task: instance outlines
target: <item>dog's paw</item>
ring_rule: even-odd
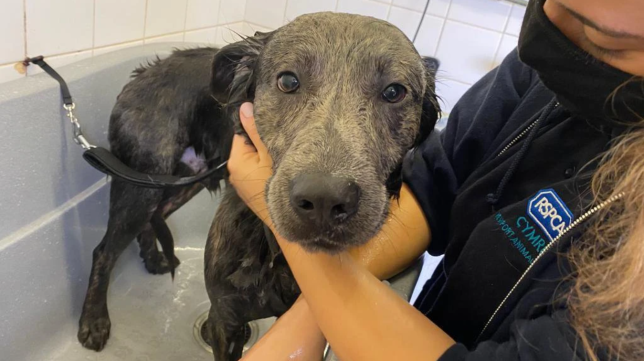
[[[172,270],[166,258],[161,252],[157,252],[154,256],[146,257],[143,259],[146,270],[151,274],[160,275],[168,273]],[[174,259],[175,263],[175,269],[180,265],[180,261],[175,255]]]
[[[212,341],[207,326],[208,326],[208,322],[204,322],[201,327],[201,331],[200,329],[202,339],[210,346],[212,347]]]
[[[108,315],[93,318],[89,317],[82,317],[80,323],[78,334],[78,339],[83,346],[84,347],[96,351],[101,351],[105,346],[110,335],[111,322]]]

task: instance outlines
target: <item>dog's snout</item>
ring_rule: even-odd
[[[357,212],[360,198],[360,188],[356,183],[349,179],[320,174],[307,174],[296,177],[291,183],[290,199],[293,209],[304,222],[308,223],[312,226],[322,227],[335,225],[347,220]]]

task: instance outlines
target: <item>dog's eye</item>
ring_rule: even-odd
[[[405,87],[400,84],[395,83],[389,85],[382,93],[383,99],[391,103],[397,103],[401,101],[405,98],[407,92]]]
[[[287,93],[291,93],[295,91],[299,88],[299,81],[295,75],[295,74],[288,72],[281,74],[278,78],[278,87],[282,92]]]

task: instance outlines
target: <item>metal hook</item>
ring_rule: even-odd
[[[93,145],[92,145],[87,141],[82,132],[81,126],[78,120],[75,116],[73,112],[75,108],[75,102],[70,104],[63,104],[63,108],[65,109],[67,113],[66,115],[70,120],[73,126],[73,136],[74,142],[82,147],[83,149],[88,150],[92,148],[97,148]]]

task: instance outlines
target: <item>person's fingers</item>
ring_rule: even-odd
[[[242,104],[240,108],[240,119],[243,127],[250,139],[253,144],[257,149],[260,154],[266,153],[267,150],[260,137],[257,130],[253,113],[253,103],[247,102]]]
[[[251,153],[256,153],[257,151],[255,147],[247,142],[245,137],[241,135],[235,134],[232,141],[230,157],[233,158],[240,156],[244,156]]]

